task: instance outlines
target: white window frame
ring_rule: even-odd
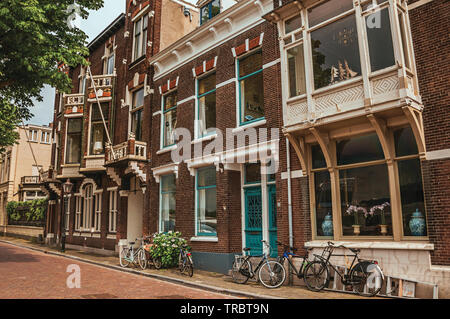
[[[108,232],[111,233],[116,233],[117,231],[117,224],[118,208],[117,210],[118,204],[118,191],[119,190],[115,189],[113,190],[109,190],[109,219]]]
[[[164,144],[165,130],[165,124],[164,126],[165,120],[165,113],[166,113],[173,110],[178,111],[178,104],[179,102],[178,98],[178,94],[177,88],[168,91],[161,95],[161,130],[160,135],[161,139],[160,144],[160,150],[173,148],[176,144],[175,141],[173,144],[165,146]],[[175,92],[177,96],[177,104],[168,110],[164,110],[165,106],[165,97],[173,93]],[[178,112],[177,113],[177,119],[178,117]]]
[[[41,143],[47,144],[51,144],[50,143],[51,132],[45,131],[42,130],[41,133]]]
[[[65,225],[65,231],[69,231],[70,212],[70,208],[71,204],[70,205],[71,199],[71,195],[65,195],[65,197],[63,198],[67,199],[67,207],[65,204]]]
[[[133,116],[135,112],[142,111],[141,115],[142,121],[143,119],[144,113],[143,109],[144,109],[146,95],[145,94],[145,85],[142,85],[131,91],[130,92],[131,101],[129,107],[129,120],[128,129],[129,135],[132,131]],[[141,90],[143,90],[143,104],[140,106],[133,109],[134,105],[134,97],[136,93],[140,91]],[[141,127],[141,136],[140,140],[144,139],[143,138],[142,133],[143,128],[143,124]],[[136,140],[138,140],[136,136],[135,135]]]
[[[146,55],[148,33],[150,16],[149,15],[147,11],[146,13],[141,16],[137,18],[133,22],[133,39],[132,56],[132,60],[133,62]],[[140,51],[136,52],[136,39],[138,38],[140,42],[139,50]],[[138,35],[139,37],[136,36],[136,24],[139,23],[140,21],[140,28],[138,31]],[[144,29],[144,20],[147,19],[147,27]],[[142,38],[145,30],[146,38],[146,39]]]
[[[94,198],[94,188],[93,184],[88,184],[84,187],[83,192],[83,212],[82,216],[83,220],[83,226],[79,229],[86,231],[91,231],[92,223],[92,216],[94,208],[93,204]]]
[[[99,232],[101,231],[101,227],[102,207],[102,192],[100,191],[95,191],[94,194],[94,220],[93,231],[95,232]]]
[[[82,198],[81,194],[77,194],[76,196],[75,194],[75,229],[76,231],[80,231],[81,230],[82,212]]]

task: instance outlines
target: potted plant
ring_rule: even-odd
[[[386,235],[388,226],[386,222],[385,215],[384,211],[386,207],[390,206],[390,202],[386,202],[380,205],[376,205],[371,208],[369,212],[370,215],[372,216],[378,213],[380,213],[381,221],[380,227],[380,231],[382,235]]]
[[[354,234],[358,236],[360,233],[360,227],[359,221],[358,214],[360,211],[367,215],[367,211],[364,207],[353,205],[349,205],[347,209],[346,214],[350,215],[353,214],[354,216],[354,223],[352,226],[354,230]]]

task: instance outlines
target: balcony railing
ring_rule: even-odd
[[[84,93],[75,93],[77,94],[64,95],[65,113],[68,114],[81,114],[83,113],[84,101]]]
[[[38,176],[23,176],[21,179],[21,184],[25,185],[26,184],[39,184],[40,182],[40,177]]]
[[[113,150],[107,147],[106,154],[106,164],[112,163],[124,160],[130,160],[143,161],[147,160],[147,143],[139,141],[135,141],[134,139],[129,139],[129,140],[120,144],[113,146]]]
[[[88,96],[89,100],[92,100],[96,98],[96,95],[94,89],[94,84],[97,91],[97,94],[98,98],[111,98],[112,96],[112,89],[114,84],[114,80],[116,76],[115,74],[110,74],[108,75],[100,75],[92,76],[90,83]]]

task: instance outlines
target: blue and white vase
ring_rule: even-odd
[[[425,220],[421,212],[417,209],[416,210],[412,215],[409,224],[410,230],[412,235],[415,236],[425,236],[425,229],[426,227]]]
[[[331,213],[329,213],[325,216],[324,220],[321,225],[324,236],[333,236],[333,226],[332,217]]]

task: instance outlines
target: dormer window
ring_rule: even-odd
[[[221,5],[220,0],[214,0],[209,2],[201,7],[200,16],[200,24],[206,23],[208,21],[220,13],[221,9]]]

